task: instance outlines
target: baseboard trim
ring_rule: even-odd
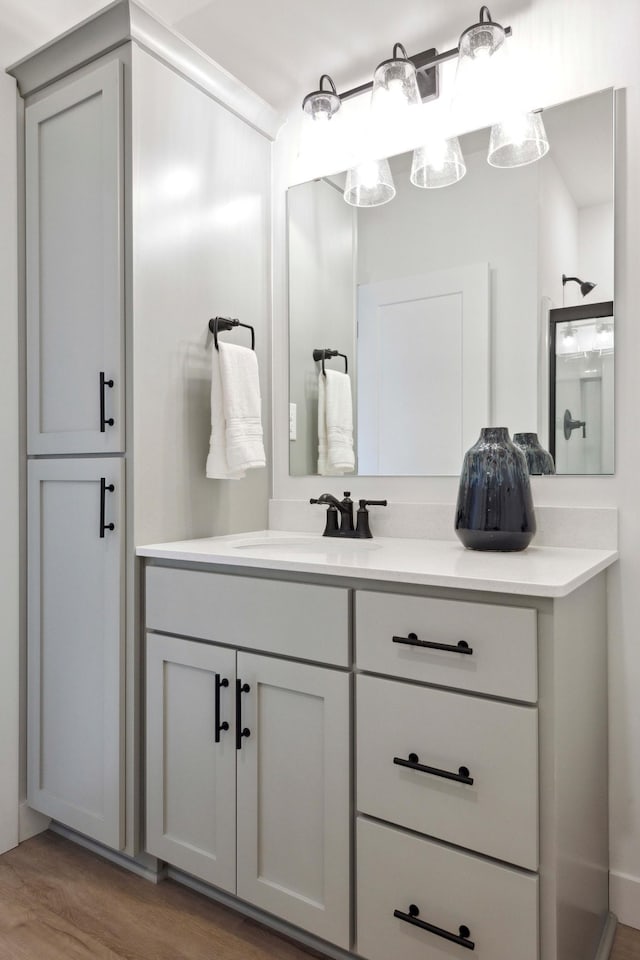
[[[51,822],[50,818],[36,811],[28,805],[27,801],[22,801],[19,805],[19,842],[21,843],[49,829]]]
[[[135,858],[105,846],[52,820],[50,827],[51,831],[79,845],[105,859],[124,868],[142,878],[156,884],[166,878],[166,868],[160,868],[156,859],[143,854]]]
[[[263,911],[192,876],[174,868],[167,867],[167,877],[247,917],[260,923],[277,933],[325,957],[329,957],[333,960],[355,960],[354,954],[344,950],[271,915]]]
[[[621,924],[640,929],[640,878],[611,870],[609,880],[610,906],[616,914]]]
[[[606,919],[598,949],[594,960],[609,960],[610,955],[615,937],[617,922],[617,918],[615,914],[609,913]]]

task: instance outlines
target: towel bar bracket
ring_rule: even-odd
[[[345,374],[348,374],[348,360],[347,355],[339,352],[338,350],[329,348],[319,349],[313,349],[313,358],[315,362],[322,361],[322,372],[326,377],[325,364],[325,360],[338,356],[343,358],[345,363]]]
[[[209,331],[213,334],[215,349],[219,350],[218,341],[218,333],[231,330],[236,327],[242,327],[251,331],[251,349],[255,351],[255,331],[253,326],[241,322],[237,319],[217,316],[209,320],[208,327]]]

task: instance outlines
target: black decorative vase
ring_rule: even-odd
[[[553,458],[549,452],[543,448],[539,441],[537,433],[528,432],[514,434],[513,439],[514,444],[520,448],[524,453],[527,461],[528,470],[530,475],[546,475],[555,474],[555,467]]]
[[[536,531],[535,518],[526,458],[523,452],[510,439],[507,428],[488,427],[482,429],[478,441],[465,454],[459,489],[454,529],[465,547],[476,550],[519,551],[527,547]]]

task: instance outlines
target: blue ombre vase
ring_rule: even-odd
[[[460,481],[455,520],[455,532],[466,548],[477,550],[522,551],[528,546],[536,531],[536,525],[526,456],[511,440],[507,428],[489,427],[482,429],[479,439],[465,454]]]

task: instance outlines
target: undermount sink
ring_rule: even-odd
[[[314,536],[316,537],[277,539],[268,539],[245,541],[234,545],[233,549],[241,551],[258,551],[277,555],[285,553],[325,554],[339,551],[343,553],[350,552],[364,552],[379,549],[381,545],[369,540],[362,540],[346,538]]]

